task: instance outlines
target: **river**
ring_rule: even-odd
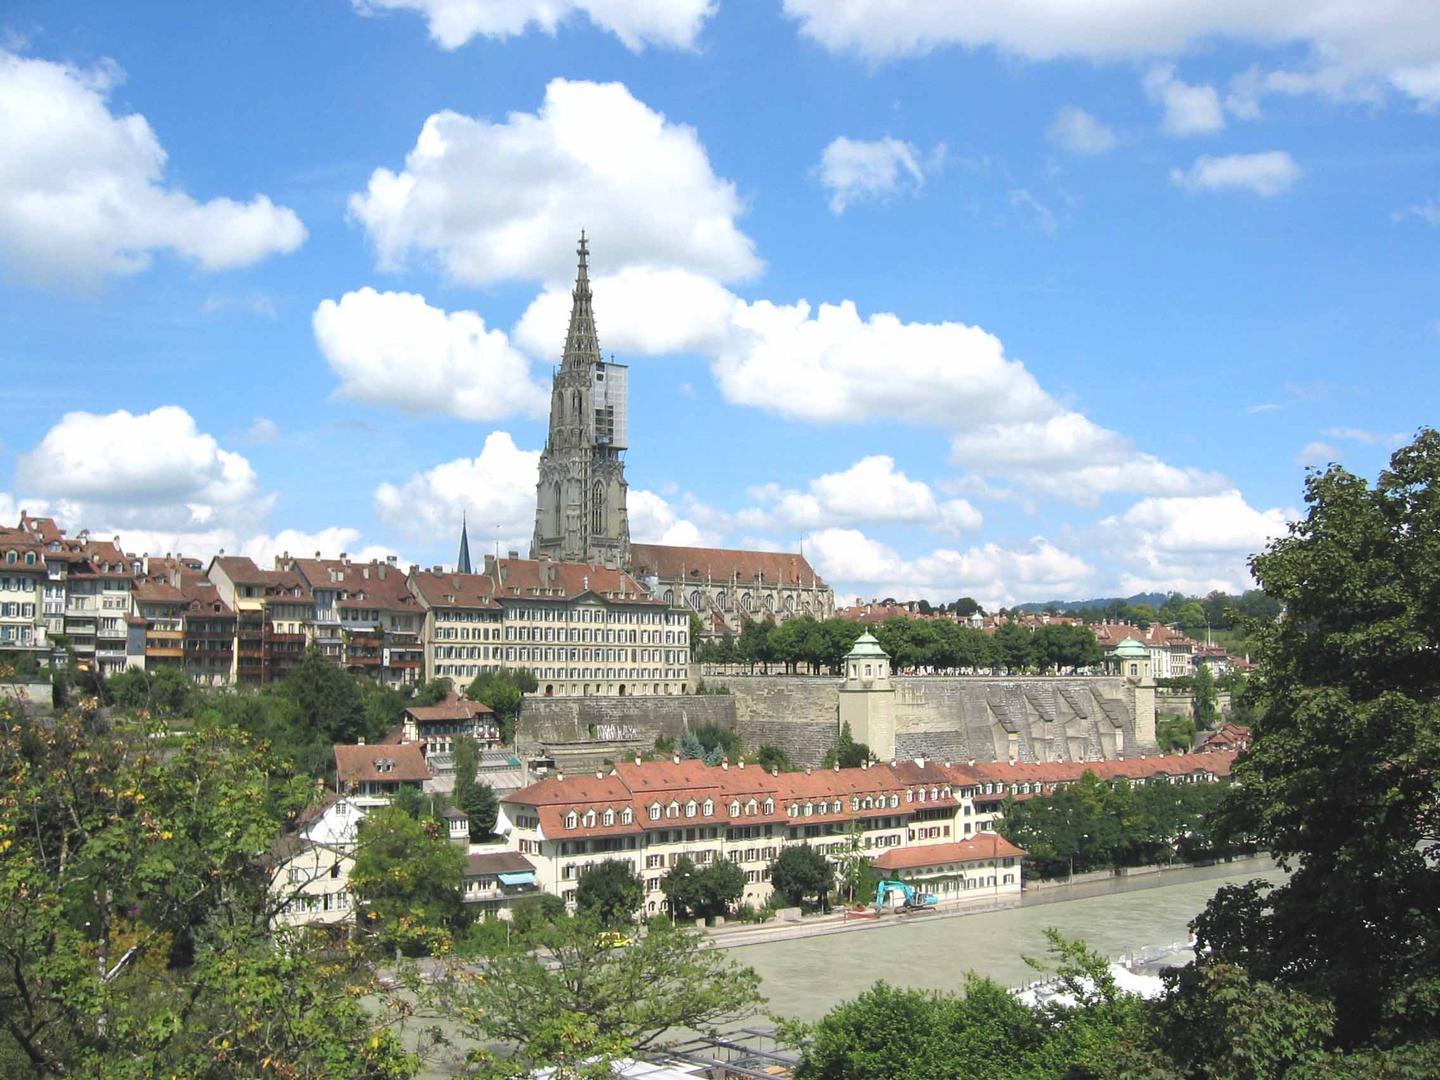
[[[815,1020],[841,1001],[853,998],[878,980],[909,987],[952,991],[962,985],[964,974],[970,970],[1009,986],[1023,985],[1038,977],[1023,961],[1025,955],[1042,958],[1046,949],[1045,929],[1052,926],[1069,938],[1079,938],[1104,955],[1117,957],[1185,941],[1189,923],[1221,885],[1264,876],[1275,882],[1282,875],[1268,859],[1256,858],[1205,868],[1184,869],[1130,880],[1119,879],[1035,894],[1020,907],[956,917],[914,916],[890,925],[844,934],[786,940],[733,948],[729,956],[756,969],[774,1013]]]

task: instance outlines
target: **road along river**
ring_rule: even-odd
[[[968,970],[991,977],[1005,986],[1021,986],[1037,978],[1021,957],[1046,955],[1045,928],[1056,927],[1066,938],[1080,938],[1104,956],[1116,958],[1153,951],[1188,939],[1188,925],[1220,886],[1262,877],[1277,883],[1283,875],[1269,859],[1255,858],[1203,868],[1182,869],[1135,879],[1119,879],[1047,890],[1027,897],[1021,907],[966,915],[919,915],[857,932],[768,942],[731,948],[728,955],[758,971],[771,1009],[781,1015],[816,1019],[842,1000],[852,999],[880,978],[894,985],[943,990],[959,989]]]

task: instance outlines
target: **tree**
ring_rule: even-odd
[[[356,679],[344,671],[312,645],[307,647],[300,660],[281,684],[281,691],[294,702],[300,716],[329,742],[354,743],[361,738],[376,738],[384,732],[366,729],[364,708]]]
[[[688,621],[689,629],[690,657],[692,662],[699,660],[699,651],[701,647],[704,623],[696,613],[690,612]]]
[[[1374,486],[1335,465],[1306,479],[1307,515],[1251,563],[1266,595],[1284,605],[1284,616],[1258,630],[1259,664],[1250,686],[1259,707],[1249,752],[1238,761],[1223,820],[1230,835],[1252,836],[1272,852],[1291,875],[1252,905],[1250,926],[1237,926],[1233,905],[1214,901],[1202,924],[1202,944],[1248,941],[1244,962],[1248,975],[1303,991],[1335,1006],[1335,1042],[1347,1047],[1373,1040],[1397,1043],[1440,1028],[1440,877],[1435,763],[1440,756],[1440,567],[1440,433],[1424,429],[1410,446],[1398,449]]]
[[[529,934],[545,926],[552,925],[567,917],[565,901],[553,894],[541,892],[522,897],[513,904],[511,912],[513,930],[518,934]]]
[[[595,1036],[619,1040],[636,1051],[644,1051],[683,1030],[710,1033],[752,1015],[763,1003],[757,975],[720,950],[708,948],[696,932],[653,922],[646,933],[628,947],[612,948],[596,919],[576,917],[512,937],[511,943],[492,943],[489,949],[465,962],[474,976],[459,968],[439,989],[439,1007],[458,1019],[463,1033],[480,1041],[500,1041],[518,1048],[531,1044],[537,1017],[582,1017]]]
[[[488,706],[494,711],[501,733],[502,741],[508,744],[514,742],[515,730],[522,710],[524,694],[535,692],[538,688],[538,681],[532,670],[521,668],[503,668],[498,671],[478,675],[466,688],[466,697],[470,700],[479,702]]]
[[[844,722],[834,747],[828,751],[822,761],[822,767],[830,768],[837,764],[842,768],[858,768],[875,759],[867,744],[856,742],[853,738],[849,724]]]
[[[783,749],[770,744],[763,744],[758,749],[756,759],[759,766],[767,772],[790,772],[796,770],[796,766],[792,763]]]
[[[643,903],[644,895],[644,883],[635,873],[630,862],[622,860],[604,860],[585,871],[580,877],[574,897],[578,913],[593,915],[602,925],[611,926],[630,922]]]
[[[783,847],[770,866],[770,880],[774,890],[795,906],[822,906],[834,882],[834,869],[824,856],[806,844]]]
[[[493,834],[498,814],[498,803],[493,788],[477,778],[480,755],[478,744],[469,736],[460,736],[456,741],[453,759],[455,775],[453,794],[454,804],[468,815],[469,833],[471,841],[483,841]]]
[[[267,928],[273,908],[259,864],[286,816],[301,807],[309,784],[271,776],[272,754],[238,727],[201,718],[180,733],[120,716],[68,713],[38,724],[0,702],[0,907],[0,1054],[9,1075],[81,1075],[108,1078],[184,1075],[233,1080],[260,1075],[346,1075],[374,1080],[412,1075],[415,1064],[380,1018],[361,1006],[356,996],[367,992],[352,954],[335,950],[322,960],[304,935],[275,940]]]
[[[745,872],[738,863],[727,859],[717,859],[699,872],[700,915],[710,917],[728,914],[743,896],[746,883]]]
[[[1188,717],[1176,716],[1157,718],[1156,727],[1156,739],[1158,747],[1164,753],[1187,752],[1193,747],[1195,731],[1195,721]]]
[[[1195,722],[1202,729],[1214,728],[1219,719],[1216,688],[1213,674],[1207,664],[1200,664],[1197,668],[1193,677],[1193,687],[1192,691]]]
[[[460,885],[466,859],[458,847],[450,842],[434,819],[417,820],[392,805],[369,812],[357,828],[357,851],[349,882],[357,899],[357,926],[384,946],[411,954],[447,952],[461,909]]]
[[[661,882],[661,888],[672,916],[677,919],[691,918],[702,902],[700,887],[699,870],[688,855],[681,855],[669,869]]]
[[[864,831],[860,821],[852,821],[847,830],[845,840],[837,861],[836,870],[837,885],[847,902],[852,903],[867,896],[875,888],[878,878],[863,847]]]

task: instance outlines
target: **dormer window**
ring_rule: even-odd
[[[873,797],[867,795],[863,801],[863,808],[867,810],[873,808],[874,802]]]
[[[634,816],[631,808],[627,807],[623,809],[621,816],[621,822],[626,825],[632,824]]]
[[[773,814],[775,805],[773,799],[767,798],[764,804],[764,813],[767,815]]]
[[[948,786],[943,787],[941,791],[942,797],[946,798],[950,798],[952,794],[952,789]]]
[[[651,804],[649,808],[649,815],[651,820],[659,820],[661,816],[661,806],[657,803],[655,804]]]
[[[712,799],[707,798],[703,803],[702,812],[704,816],[711,816],[714,812],[714,804]]]
[[[809,802],[805,802],[803,810],[804,816],[811,816],[814,810],[813,803]]]
[[[608,827],[615,825],[615,814],[613,809],[608,809],[604,812],[603,819],[603,824]]]
[[[678,817],[680,812],[680,806],[678,801],[672,801],[667,808],[667,817],[672,818]]]
[[[596,825],[597,816],[594,810],[592,809],[586,812],[584,816],[584,824],[586,828],[592,828]]]
[[[746,811],[747,815],[755,815],[757,811],[757,801],[752,798],[747,802]]]
[[[788,816],[793,817],[799,816],[799,804],[790,804],[788,808]]]
[[[578,825],[578,814],[573,810],[566,815],[565,822],[566,829],[575,829]]]
[[[914,801],[914,793],[913,789],[907,789],[905,796],[905,802],[910,803]]]
[[[926,790],[922,787],[918,792],[918,801],[922,803],[926,801]]]
[[[697,810],[697,803],[692,799],[687,802],[685,809],[685,817],[695,817]]]
[[[389,758],[378,758],[373,762],[377,773],[389,773],[393,771],[395,763],[393,759]]]
[[[899,804],[899,795],[893,792],[889,797],[888,803],[891,808],[896,808]]]
[[[734,800],[730,803],[729,812],[732,817],[738,817],[740,814],[740,804],[738,800]]]
[[[851,801],[851,807],[852,811],[857,811],[860,809],[861,801],[858,796],[852,796]]]

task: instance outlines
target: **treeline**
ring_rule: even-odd
[[[869,629],[890,656],[894,670],[954,673],[1023,673],[1070,672],[1099,664],[1104,654],[1092,630],[1082,626],[1056,624],[1030,629],[1010,623],[992,634],[953,620],[894,617],[874,626],[838,617],[820,621],[805,615],[777,625],[770,620],[748,622],[739,635],[701,644],[695,651],[699,663],[746,666],[749,670],[840,674],[844,658],[862,633]]]
[[[1246,847],[1232,838],[1221,838],[1212,817],[1224,799],[1225,783],[1177,784],[1158,782],[1135,785],[1123,780],[1108,784],[1089,771],[1077,783],[1059,788],[1053,795],[1006,801],[998,832],[1028,852],[1024,867],[1026,876],[1048,879],[1097,870],[1199,860],[1234,853]]]

